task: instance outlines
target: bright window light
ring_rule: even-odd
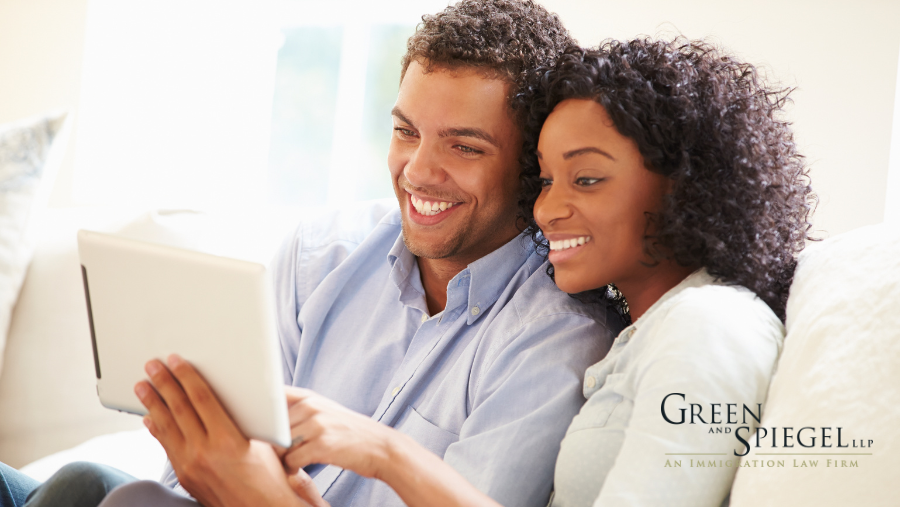
[[[306,207],[393,195],[386,165],[391,122],[389,112],[395,100],[405,42],[424,13],[437,12],[448,4],[444,1],[395,2],[383,1],[349,2],[229,0],[89,0],[83,76],[78,120],[73,201],[79,203],[201,208],[269,204]]]

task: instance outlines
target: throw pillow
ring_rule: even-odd
[[[29,227],[43,198],[48,194],[56,168],[49,167],[48,159],[59,160],[59,155],[51,156],[54,140],[62,128],[65,117],[64,112],[0,126],[0,366],[2,360],[12,309],[15,303],[33,251],[29,239]]]

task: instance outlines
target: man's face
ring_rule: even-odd
[[[521,136],[508,112],[507,100],[508,84],[500,79],[487,79],[473,69],[436,69],[426,74],[420,62],[412,61],[403,79],[392,115],[394,128],[388,158],[388,163],[401,209],[404,241],[413,255],[431,259],[448,259],[467,264],[499,248],[518,233],[515,223],[519,185],[518,157],[521,149]]]

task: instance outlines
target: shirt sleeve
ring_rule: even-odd
[[[734,435],[737,428],[747,426],[741,433],[746,439],[755,431],[757,420],[743,414],[743,404],[760,416],[757,404],[763,403],[778,355],[784,329],[773,313],[755,296],[733,292],[734,298],[721,291],[710,291],[702,297],[675,303],[652,331],[653,345],[643,350],[634,370],[624,382],[633,393],[631,401],[626,393],[621,404],[633,403],[630,420],[619,425],[620,435],[608,434],[609,438],[622,438],[622,443],[593,507],[655,505],[703,507],[719,506],[727,496],[740,459],[735,453],[742,453],[744,446]],[[734,424],[727,424],[729,402],[735,404]],[[665,406],[667,417],[676,424],[664,420],[662,401],[672,393]],[[693,408],[703,420],[690,418]],[[718,404],[718,416],[713,416],[713,404]],[[674,466],[675,459],[680,461],[681,467]],[[615,421],[615,409],[609,419]]]
[[[603,324],[583,315],[569,314],[545,315],[522,326],[493,357],[486,362],[481,374],[473,375],[474,385],[470,386],[471,412],[462,426],[459,439],[447,448],[444,459],[476,487],[503,505],[545,507],[550,495],[554,465],[561,441],[570,421],[584,402],[581,386],[584,370],[605,355],[612,341],[611,333]]]
[[[298,272],[302,268],[299,264],[299,256],[303,246],[303,225],[301,224],[292,235],[287,237],[270,265],[274,298],[276,325],[282,352],[282,366],[285,385],[292,385],[293,369],[297,359],[302,331],[299,326],[297,318],[302,302],[297,286],[298,280],[302,279]]]

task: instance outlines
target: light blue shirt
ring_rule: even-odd
[[[607,353],[617,329],[604,310],[580,303],[559,290],[546,273],[546,263],[527,236],[518,237],[459,272],[448,284],[446,309],[429,317],[418,264],[402,240],[400,214],[396,202],[381,201],[303,222],[284,245],[274,264],[278,327],[283,349],[285,383],[313,390],[404,433],[445,460],[479,489],[506,506],[546,506],[551,490],[554,464],[566,428],[585,400],[581,392],[584,370]],[[320,492],[333,506],[399,506],[404,504],[386,484],[335,467],[316,465],[308,468]]]

